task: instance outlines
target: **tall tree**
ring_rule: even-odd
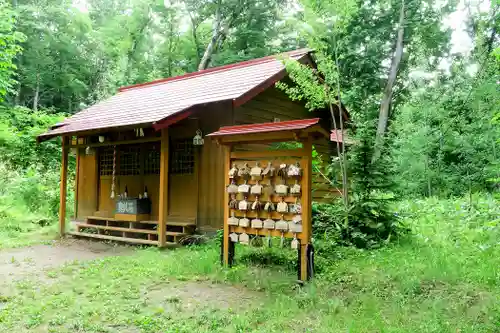
[[[8,2],[0,0],[0,101],[2,101],[5,95],[13,92],[13,87],[16,82],[14,78],[16,67],[14,63],[14,59],[21,50],[20,43],[24,40],[25,36],[15,30],[16,17]]]
[[[391,64],[389,74],[380,105],[380,109],[379,113],[375,144],[375,150],[373,156],[374,161],[379,157],[384,138],[387,128],[394,87],[400,65],[403,55],[403,39],[404,33],[405,11],[405,1],[401,0],[397,34],[397,38],[395,42],[395,51],[391,61]]]
[[[266,36],[266,35],[279,18],[280,9],[288,2],[285,0],[272,0],[268,1],[258,0],[213,0],[211,1],[206,1],[204,7],[202,7],[206,17],[212,20],[211,34],[199,63],[198,70],[206,69],[209,65],[214,55],[221,50],[231,37],[235,37],[242,46],[232,52],[234,54],[258,45],[265,48],[266,40],[257,40],[258,44],[252,44],[256,36]],[[252,52],[254,56],[264,55]],[[241,36],[246,32],[248,36]],[[247,38],[250,36],[254,38]]]

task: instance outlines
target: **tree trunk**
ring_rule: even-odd
[[[427,178],[427,183],[428,197],[430,198],[432,195],[432,190],[430,172],[429,161],[429,157],[427,153],[426,151],[426,154],[425,171]]]
[[[21,99],[22,85],[20,81],[18,81],[16,94],[15,98],[14,103],[16,106],[20,105],[21,101]]]
[[[198,25],[191,14],[191,12],[188,12],[188,13],[190,17],[192,33],[193,42],[195,45],[195,53],[197,64],[199,65],[201,61],[200,54],[200,48],[198,39],[197,35],[197,31]]]
[[[335,131],[337,131],[337,125],[332,103],[331,100],[328,88],[325,84],[325,91],[327,100],[328,98],[328,103],[330,114],[331,115]],[[342,177],[342,183],[344,187],[344,167],[345,167],[342,154],[341,152],[340,143],[336,139],[337,156],[339,159],[339,161],[341,169]],[[343,188],[342,190],[342,194],[344,202],[345,204],[346,200],[344,190]]]
[[[348,202],[349,204],[348,192],[347,166],[345,151],[345,140],[343,118],[343,113],[341,99],[340,76],[340,70],[337,51],[337,44],[335,39],[334,48],[335,63],[337,71],[337,96],[339,115],[340,128],[341,132],[342,140],[342,152],[343,174],[343,191],[344,203],[347,212]],[[348,222],[348,217],[346,214],[346,227]]]
[[[131,34],[132,40],[132,45],[127,54],[127,67],[125,77],[126,84],[131,84],[130,79],[132,71],[132,63],[136,55],[137,49],[146,32],[146,30],[152,20],[150,10],[152,9],[148,6],[148,13],[147,11],[148,18],[144,21],[142,25],[137,32]]]
[[[33,111],[35,111],[36,112],[38,108],[39,98],[40,82],[39,84],[40,79],[40,75],[38,72],[36,75],[36,85],[33,102]]]
[[[394,83],[395,83],[400,65],[403,53],[404,22],[405,18],[405,2],[402,0],[399,19],[399,25],[397,35],[396,47],[394,55],[392,59],[388,80],[386,85],[381,103],[379,114],[378,124],[375,143],[375,148],[372,162],[376,161],[380,156],[382,145],[383,147],[384,138],[387,128],[390,111],[390,107],[392,99]]]
[[[216,11],[216,15],[215,20],[213,26],[212,36],[206,48],[202,58],[199,64],[198,69],[199,71],[207,68],[210,62],[212,55],[214,51],[221,32],[221,25],[222,21],[221,10],[221,1],[219,0]]]

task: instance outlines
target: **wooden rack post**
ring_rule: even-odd
[[[303,171],[302,185],[303,183],[301,202],[302,200],[303,230],[303,237],[307,241],[301,242],[300,249],[300,280],[305,281],[309,279],[312,272],[308,272],[309,265],[311,264],[312,259],[308,257],[310,242],[312,234],[312,220],[311,222],[312,215],[311,208],[312,200],[311,202],[312,168],[312,138],[308,136],[307,140],[303,140],[303,147],[304,153],[301,163]]]
[[[229,241],[230,243],[229,236],[229,227],[225,221],[224,222],[223,246],[223,264],[228,267],[229,263]],[[226,175],[229,173],[231,160],[231,145],[227,145],[223,147],[224,151],[224,156],[225,160],[224,165],[224,174]],[[230,215],[229,203],[229,199],[225,192],[224,196],[224,217],[226,218]],[[224,188],[226,188],[229,184],[229,178],[224,176],[225,181]]]

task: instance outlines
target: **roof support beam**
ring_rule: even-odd
[[[172,115],[157,122],[153,123],[153,128],[158,131],[159,130],[167,128],[176,123],[188,117],[194,113],[194,109],[190,108],[189,108],[182,111],[176,113]]]

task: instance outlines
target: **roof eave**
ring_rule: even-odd
[[[145,123],[142,123],[119,126],[108,127],[89,130],[77,130],[69,131],[61,133],[52,133],[51,134],[52,130],[39,135],[36,138],[37,143],[41,143],[60,136],[62,137],[67,136],[85,136],[98,134],[112,131],[129,130],[137,128],[145,128],[150,127],[153,125],[150,121]],[[62,126],[67,126],[66,124]]]

